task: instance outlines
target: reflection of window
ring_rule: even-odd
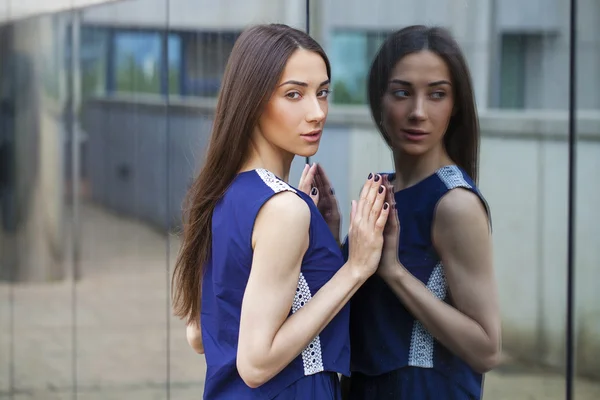
[[[500,88],[500,108],[507,108],[520,109],[524,108],[525,102],[525,82],[526,60],[526,36],[518,34],[504,34],[501,39]]]
[[[206,96],[212,97],[217,95],[227,60],[239,33],[203,32],[167,32],[156,30],[126,30],[117,28],[85,26],[82,30],[81,47],[81,67],[83,95],[99,95],[116,92],[182,95]]]
[[[181,53],[182,53],[181,38],[179,35],[171,34],[168,37],[168,82],[169,94],[180,94],[181,92]]]
[[[161,37],[159,33],[145,32],[119,32],[115,34],[115,61],[116,91],[121,92],[154,93],[160,93],[161,43]]]
[[[331,45],[329,51],[332,68],[333,92],[333,102],[343,104],[364,104],[367,102],[366,91],[366,84],[368,71],[375,55],[386,36],[386,33],[380,33],[353,31],[337,31],[332,34]]]
[[[81,31],[80,62],[81,60],[81,88],[83,96],[92,95],[100,95],[105,94],[107,85],[106,81],[107,67],[107,55],[109,36],[107,30],[102,28],[88,27],[83,27]]]
[[[185,80],[184,89],[186,94],[195,96],[212,97],[217,95],[228,58],[233,47],[234,43],[239,33],[207,32],[199,32],[185,35],[183,50],[186,60],[184,67]]]

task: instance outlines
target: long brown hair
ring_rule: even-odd
[[[306,33],[282,24],[256,25],[244,31],[237,40],[230,55],[225,71],[216,107],[212,131],[205,162],[187,195],[183,218],[184,224],[181,248],[175,266],[171,285],[174,314],[190,322],[197,322],[200,316],[202,279],[205,265],[210,256],[212,240],[212,216],[214,208],[240,170],[246,159],[251,134],[280,79],[288,59],[298,49],[302,48],[319,54],[325,62],[329,78],[330,66],[327,56],[319,44]]]
[[[373,62],[369,73],[368,94],[372,116],[386,143],[390,146],[390,141],[386,133],[381,127],[382,109],[382,98],[387,87],[390,75],[397,62],[406,55],[424,50],[430,51],[441,57],[449,68],[455,91],[455,113],[451,118],[443,140],[445,148],[450,158],[460,167],[466,171],[473,180],[477,183],[480,133],[475,101],[469,69],[459,46],[448,30],[438,27],[428,27],[420,25],[414,25],[402,29],[390,35],[381,46]]]

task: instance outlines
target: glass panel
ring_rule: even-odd
[[[310,2],[313,9],[311,26],[316,26],[318,38],[331,58],[333,73],[334,100],[319,151],[313,160],[322,163],[334,185],[343,218],[342,231],[347,233],[350,201],[357,198],[368,172],[395,170],[392,155],[379,133],[367,104],[366,77],[377,49],[370,51],[369,42],[376,47],[392,32],[411,25],[422,24],[447,28],[457,41],[469,67],[478,110],[481,135],[479,170],[479,187],[490,205],[493,223],[494,265],[499,294],[503,335],[503,354],[501,363],[485,376],[484,399],[562,399],[565,395],[565,344],[566,290],[564,279],[566,271],[567,171],[566,113],[568,106],[568,15],[566,3],[551,2],[482,1],[452,2],[433,0],[408,2],[370,1]],[[580,78],[580,88],[587,84],[588,103],[597,98],[598,86],[590,84],[589,76]],[[598,15],[586,5],[587,26],[594,26],[592,15]],[[579,54],[596,63],[598,57],[588,51]],[[588,41],[599,36],[583,26],[589,32]],[[584,198],[594,198],[591,191]],[[590,72],[595,69],[586,61]],[[587,183],[585,190],[592,190]]]
[[[247,26],[259,23],[284,23],[301,29],[305,27],[304,0],[287,1],[285,7],[273,7],[271,2],[264,0],[242,1],[238,0],[206,6],[201,2],[185,0],[170,0],[169,27],[171,34],[179,36],[181,45],[180,65],[181,99],[171,96],[169,110],[169,128],[167,136],[168,161],[167,165],[168,183],[168,213],[166,217],[170,232],[170,272],[173,267],[180,246],[179,235],[181,228],[181,213],[184,197],[203,161],[210,133],[216,100],[227,61],[236,39]],[[185,340],[185,325],[173,316],[170,321],[170,374],[172,381],[171,394],[177,398],[195,398],[203,391],[205,368],[204,357],[194,353]],[[305,159],[296,158],[289,181],[297,185]]]
[[[178,87],[178,75],[170,72],[178,63],[177,37],[168,37],[166,11],[169,3],[165,0],[137,0],[110,3],[84,9],[73,24],[79,28],[79,61],[71,79],[80,84],[81,94],[74,91],[73,96],[78,112],[74,130],[78,145],[73,162],[78,164],[75,188],[76,197],[75,212],[77,216],[76,263],[78,273],[76,313],[77,350],[76,365],[78,397],[93,399],[119,398],[167,398],[169,389],[167,327],[169,311],[167,265],[166,206],[166,142],[168,122],[163,98]]]
[[[575,372],[577,379],[574,383],[575,400],[588,400],[600,398],[600,294],[597,283],[600,277],[600,249],[597,242],[600,237],[600,209],[597,201],[600,190],[600,182],[596,174],[600,167],[600,77],[597,73],[600,69],[600,3],[595,1],[578,0],[577,5],[576,60],[577,65],[576,88],[576,140],[575,216],[574,220],[575,234],[574,270],[575,276],[574,307],[574,337],[576,341],[575,362]]]
[[[14,137],[14,100],[12,92],[7,90],[8,80],[2,77],[8,75],[6,61],[11,51],[11,42],[8,27],[0,25],[0,275],[0,354],[4,355],[0,358],[0,394],[4,395],[12,392],[14,381],[12,372],[14,356],[12,352],[13,346],[13,288],[11,284],[13,272],[9,270],[9,261],[6,256],[9,250],[6,231],[10,228],[15,229],[10,222],[12,211],[7,200],[10,186],[14,184],[14,179],[11,172],[14,154],[12,142],[9,137]],[[8,5],[0,5],[0,16],[8,17]]]
[[[178,238],[183,198],[200,164],[210,131],[214,106],[224,68],[235,39],[248,24],[272,21],[304,26],[302,15],[270,7],[264,1],[240,2],[221,7],[210,6],[187,0],[156,1],[132,0],[83,10],[80,25],[80,77],[82,97],[79,127],[80,174],[77,185],[80,253],[77,262],[80,278],[77,285],[77,364],[78,392],[87,396],[161,398],[170,393],[177,398],[195,398],[203,389],[204,359],[191,350],[185,340],[185,326],[172,315],[169,293],[172,266],[179,247]],[[291,8],[302,10],[302,2],[290,3]]]
[[[27,397],[52,399],[68,397],[73,387],[73,289],[70,239],[69,188],[69,167],[66,163],[69,139],[66,122],[69,118],[67,97],[66,61],[70,53],[66,40],[71,14],[67,13],[37,17],[0,26],[0,244],[0,290],[2,294],[0,338],[1,353],[0,374],[0,395],[18,399]],[[9,302],[4,301],[4,293],[9,293]]]
[[[188,348],[183,322],[171,316],[170,274],[178,251],[182,200],[203,160],[224,68],[236,38],[249,23],[278,22],[305,28],[305,0],[290,0],[278,8],[269,0],[231,1],[218,5],[192,0],[127,0],[85,9],[80,13],[67,12],[0,24],[0,398],[65,399],[75,392],[90,399],[123,398],[197,398],[203,389],[204,359]],[[310,1],[310,33],[325,47],[332,65],[333,89],[329,117],[319,151],[312,161],[321,162],[333,184],[343,218],[342,237],[348,232],[351,199],[356,199],[368,172],[394,170],[392,154],[380,136],[368,108],[367,75],[378,48],[391,32],[415,23],[448,27],[464,52],[471,74],[481,128],[480,187],[492,210],[495,265],[503,329],[503,362],[485,376],[484,399],[563,399],[565,391],[565,263],[567,252],[567,133],[569,32],[567,3],[556,0],[489,0],[473,1],[421,0],[410,3],[385,0],[334,0],[326,2]],[[600,67],[600,6],[594,0],[579,0],[577,55],[577,145],[575,399],[599,399],[600,303],[595,286],[599,261],[596,196],[600,124],[600,94],[597,72]],[[289,182],[297,184],[305,159],[295,158]],[[11,14],[7,2],[1,2],[0,18]]]
[[[492,52],[501,69],[490,68],[489,111],[480,114],[482,130],[481,158],[482,188],[487,195],[493,210],[496,273],[500,290],[502,313],[504,362],[486,377],[486,392],[491,397],[527,397],[537,399],[565,399],[566,321],[566,288],[563,278],[566,274],[567,174],[567,141],[555,139],[566,131],[565,117],[568,106],[568,32],[567,28],[569,16],[565,11],[556,21],[550,17],[560,11],[557,4],[530,6],[529,11],[534,11],[531,20],[514,23],[518,16],[500,1],[494,6],[498,16],[491,44],[500,50]],[[498,108],[512,108],[505,111],[497,111]],[[516,124],[509,128],[508,121]]]

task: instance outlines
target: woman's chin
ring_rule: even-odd
[[[317,153],[318,149],[318,144],[314,144],[316,145],[306,146],[300,149],[295,153],[297,156],[304,157],[311,157],[315,155]]]

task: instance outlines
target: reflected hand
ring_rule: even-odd
[[[341,218],[337,201],[335,194],[327,177],[323,168],[319,164],[315,163],[311,166],[306,164],[302,173],[298,187],[302,191],[311,197],[326,222],[338,244],[340,243],[339,236]]]
[[[321,214],[322,215],[336,240],[339,245],[340,242],[339,238],[341,219],[338,203],[334,191],[328,178],[323,168],[320,164],[316,164],[317,169],[315,177],[315,182],[319,198],[317,206]]]
[[[383,184],[386,188],[386,197],[385,201],[390,205],[391,210],[383,232],[384,242],[382,250],[382,254],[377,273],[380,275],[384,275],[392,270],[391,269],[400,267],[398,256],[399,245],[400,227],[396,206],[393,186],[390,182],[387,174],[382,176],[383,180]]]

